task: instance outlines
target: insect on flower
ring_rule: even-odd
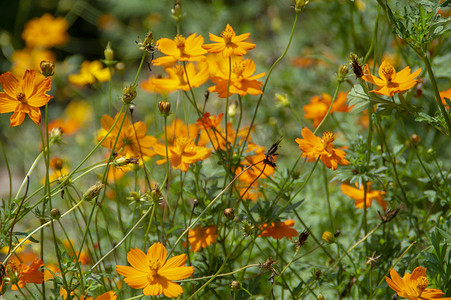
[[[271,146],[265,154],[265,158],[263,161],[263,163],[267,164],[274,168],[276,167],[276,163],[274,161],[274,157],[272,156],[277,156],[278,154],[276,153],[278,149],[280,143],[282,139],[281,137],[280,139]]]

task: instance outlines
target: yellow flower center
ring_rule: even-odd
[[[149,262],[149,272],[147,276],[147,278],[149,282],[153,282],[155,278],[158,274],[158,270],[160,267],[160,261],[157,259],[150,259]]]
[[[334,142],[335,140],[335,136],[333,132],[327,131],[323,134],[322,140],[325,146],[325,147]]]
[[[22,92],[20,92],[17,96],[17,100],[21,102],[23,104],[27,104],[27,102],[25,94]]]
[[[393,80],[393,78],[396,73],[396,71],[392,65],[387,64],[383,67],[382,72],[383,76],[384,76],[386,81],[389,83]]]
[[[243,74],[245,70],[245,67],[243,63],[241,62],[235,62],[233,66],[232,67],[232,72],[238,77],[242,77]]]
[[[184,69],[182,65],[176,65],[175,68],[175,72],[178,77],[181,86],[182,85],[186,85],[188,83],[185,80],[185,74]]]
[[[417,285],[417,289],[418,289],[420,294],[417,296],[421,296],[422,292],[426,289],[429,283],[428,278],[426,276],[422,276],[418,278],[416,283]]]
[[[231,45],[232,43],[232,39],[234,36],[235,35],[232,29],[231,28],[227,28],[221,32],[221,35],[224,40],[225,44],[227,45]]]
[[[185,48],[185,43],[186,39],[182,36],[181,35],[177,35],[176,37],[175,35],[174,42],[176,43],[178,50],[179,48],[181,52],[183,52]]]

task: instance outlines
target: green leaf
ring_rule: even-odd
[[[370,102],[368,97],[365,93],[361,85],[357,84],[356,84],[348,94],[347,97],[347,102],[348,106],[353,106],[351,111],[355,113],[360,113],[367,109]]]

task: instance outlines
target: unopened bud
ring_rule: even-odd
[[[61,213],[60,212],[57,208],[54,208],[50,211],[50,215],[52,219],[59,219],[61,217]]]
[[[236,281],[232,281],[231,284],[231,289],[235,290],[239,290],[241,287],[241,286],[240,282],[239,282],[235,280]]]
[[[411,135],[411,138],[412,140],[415,144],[419,142],[421,138],[420,137],[420,136],[414,133],[414,134]]]
[[[133,85],[131,85],[129,86],[124,88],[122,94],[122,100],[125,104],[129,104],[130,103],[135,99],[137,94],[136,89],[137,88]]]
[[[283,107],[288,107],[290,106],[290,102],[288,98],[287,94],[282,94],[276,93],[275,96],[276,100],[279,101],[280,105],[285,106]]]
[[[53,76],[54,74],[54,69],[55,67],[53,63],[49,61],[41,61],[40,66],[41,70],[41,74],[45,76],[46,77]]]
[[[170,114],[171,104],[169,102],[165,101],[160,101],[158,104],[159,109],[160,113],[162,116],[166,117]]]
[[[173,9],[171,9],[171,12],[174,19],[178,22],[181,20],[182,16],[182,10],[181,3],[178,1],[176,1],[173,7]]]
[[[114,65],[115,64],[114,57],[114,52],[112,48],[111,49],[111,44],[109,41],[104,51],[104,54],[105,58],[104,63],[108,66]]]
[[[343,82],[346,80],[346,77],[349,72],[349,69],[347,65],[345,64],[344,64],[340,66],[338,71],[337,78],[338,82],[342,83]]]
[[[155,185],[152,189],[150,193],[150,195],[154,203],[154,204],[158,205],[160,201],[162,195],[161,191],[158,186],[159,185]]]
[[[296,13],[298,13],[302,12],[309,2],[311,0],[295,0],[295,9]]]
[[[228,108],[228,114],[232,119],[237,113],[237,105],[234,101]]]
[[[337,230],[334,235],[335,238],[339,237],[341,233],[341,231],[339,230]]]
[[[226,208],[224,211],[224,213],[225,217],[229,220],[233,219],[235,217],[234,210],[233,208]]]
[[[317,300],[325,300],[325,298],[322,294],[318,294],[317,296]]]
[[[99,182],[98,182],[87,190],[83,196],[83,200],[88,201],[90,201],[97,197],[104,186],[105,185]]]
[[[199,205],[199,201],[196,199],[194,199],[193,202],[193,208],[195,208]]]

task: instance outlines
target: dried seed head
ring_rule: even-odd
[[[351,65],[351,67],[353,71],[356,76],[356,78],[361,78],[364,74],[363,68],[362,65],[361,60],[356,54],[352,53],[350,53],[350,57],[349,58]]]

